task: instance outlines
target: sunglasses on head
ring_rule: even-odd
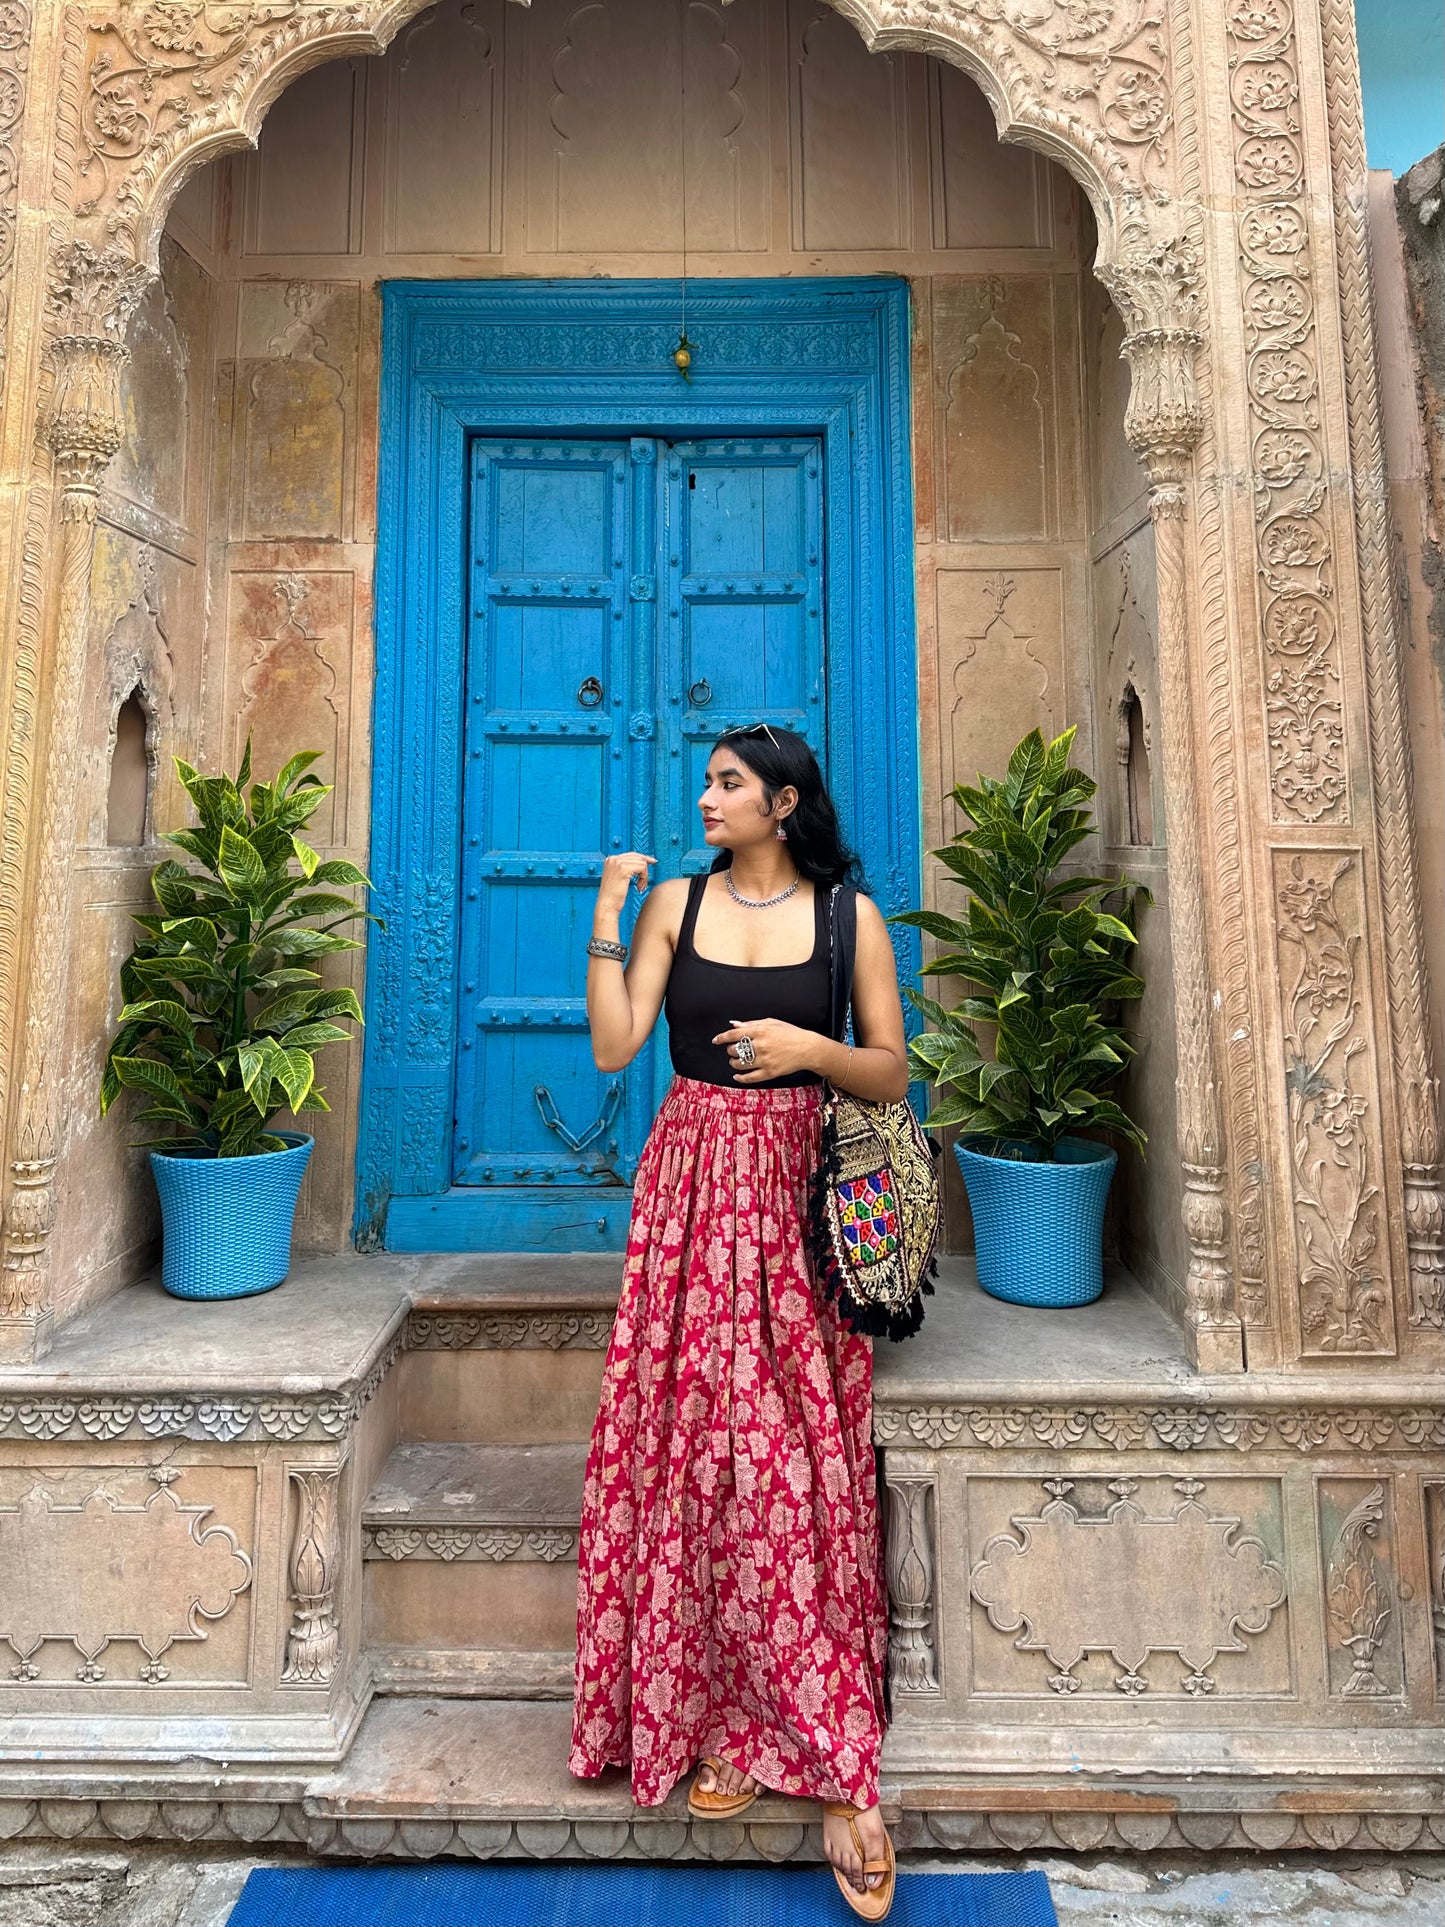
[[[740,727],[727,733],[733,737],[748,736],[760,733],[765,733],[775,749],[781,748],[770,726],[765,722],[759,722],[754,724]]]

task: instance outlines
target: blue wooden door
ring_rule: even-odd
[[[823,542],[819,445],[810,438],[664,443],[636,437],[625,441],[476,440],[471,475],[471,610],[467,672],[461,876],[463,905],[453,1183],[526,1195],[544,1217],[566,1188],[629,1183],[667,1066],[661,1039],[620,1076],[599,1073],[592,1061],[585,1014],[585,946],[603,858],[628,846],[654,852],[660,877],[707,866],[696,806],[709,746],[725,726],[764,720],[799,729],[824,753]]]

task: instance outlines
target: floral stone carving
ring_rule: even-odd
[[[935,1694],[940,1690],[937,1661],[934,1533],[935,1487],[931,1480],[894,1476],[887,1483],[887,1566],[891,1613],[889,1653],[890,1683],[894,1693]]]
[[[42,1677],[38,1657],[47,1642],[68,1642],[81,1659],[74,1676],[83,1683],[101,1682],[109,1675],[101,1657],[115,1644],[135,1643],[142,1657],[137,1677],[152,1685],[169,1677],[163,1656],[178,1642],[205,1640],[206,1622],[222,1619],[251,1584],[252,1563],[231,1528],[207,1521],[211,1506],[185,1503],[170,1489],[180,1474],[164,1465],[151,1473],[160,1488],[140,1505],[123,1505],[101,1485],[77,1505],[61,1504],[38,1483],[0,1513],[0,1636],[16,1657],[8,1677],[24,1683]]]
[[[1284,994],[1286,1067],[1303,1350],[1309,1353],[1393,1352],[1395,1348],[1381,1228],[1381,1187],[1377,1176],[1374,1080],[1357,880],[1358,861],[1351,853],[1321,852],[1277,858],[1278,941]]]
[[[335,1673],[340,1647],[336,1602],[339,1558],[337,1501],[341,1468],[292,1467],[288,1470],[296,1511],[289,1567],[293,1618],[287,1635],[286,1658],[282,1678],[285,1683],[326,1684]]]
[[[1043,1653],[1056,1669],[1048,1684],[1057,1693],[1076,1693],[1083,1684],[1072,1671],[1089,1652],[1108,1653],[1122,1670],[1113,1684],[1132,1699],[1149,1689],[1141,1669],[1153,1652],[1174,1652],[1188,1669],[1180,1687],[1194,1697],[1216,1689],[1208,1669],[1219,1653],[1247,1651],[1246,1634],[1261,1634],[1286,1595],[1284,1574],[1258,1538],[1241,1532],[1241,1519],[1213,1514],[1202,1500],[1203,1482],[1188,1478],[1173,1482],[1181,1500],[1162,1516],[1149,1516],[1133,1497],[1139,1482],[1122,1478],[1109,1485],[1116,1498],[1101,1516],[1085,1516],[1067,1497],[1074,1484],[1058,1478],[1042,1482],[1051,1496],[1037,1516],[1011,1518],[1012,1531],[990,1538],[970,1578],[971,1593],[997,1631],[1017,1634],[1017,1650]]]
[[[1244,283],[1248,396],[1253,454],[1257,575],[1264,649],[1271,800],[1275,820],[1285,822],[1347,821],[1350,815],[1329,503],[1330,484],[1320,422],[1311,208],[1299,113],[1300,78],[1293,0],[1234,0],[1227,12],[1239,254]]]
[[[1350,1671],[1338,1690],[1346,1697],[1386,1698],[1400,1689],[1379,1671],[1395,1656],[1381,1654],[1396,1615],[1391,1566],[1380,1541],[1388,1538],[1388,1503],[1384,1481],[1374,1483],[1344,1516],[1331,1547],[1325,1572],[1327,1616],[1333,1643],[1350,1656]],[[1348,1491],[1351,1482],[1341,1482],[1340,1487]]]

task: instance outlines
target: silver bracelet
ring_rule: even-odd
[[[625,963],[629,953],[629,947],[621,942],[594,937],[587,942],[586,949],[589,955]]]
[[[854,1047],[850,1042],[847,1046],[848,1056],[843,1080],[834,1080],[838,1088],[846,1088],[847,1080],[851,1074],[851,1067]]]

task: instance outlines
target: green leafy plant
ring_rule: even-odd
[[[923,967],[926,975],[961,977],[976,988],[953,1010],[911,990],[908,995],[932,1027],[909,1045],[916,1070],[941,1089],[929,1126],[960,1125],[970,1136],[995,1142],[974,1147],[1017,1158],[1053,1160],[1059,1138],[1084,1128],[1109,1128],[1142,1150],[1146,1136],[1106,1092],[1133,1049],[1112,1014],[1117,1003],[1142,997],[1145,984],[1129,967],[1138,906],[1150,895],[1127,879],[1054,875],[1063,858],[1091,832],[1094,781],[1070,763],[1074,728],[1047,745],[1036,729],[1013,750],[1004,780],[980,776],[978,787],[957,786],[951,794],[969,821],[945,848],[933,852],[971,894],[962,920],[925,910],[897,917],[940,938],[945,951]],[[994,1025],[992,1056],[979,1038],[978,1024]]]
[[[310,750],[290,758],[272,783],[252,782],[250,741],[236,776],[205,777],[179,757],[174,764],[199,818],[198,826],[166,834],[200,869],[170,859],[156,867],[150,882],[159,911],[133,917],[143,936],[120,968],[124,1003],[101,1077],[100,1108],[104,1115],[124,1088],[138,1089],[147,1100],[136,1121],[169,1126],[169,1135],[144,1141],[152,1148],[227,1158],[288,1148],[269,1126],[276,1113],[329,1110],[315,1077],[315,1052],[354,1035],[336,1019],[363,1021],[354,990],[322,988],[317,962],[329,954],[362,947],[337,927],[371,915],[334,886],[369,885],[364,872],[345,860],[322,861],[299,833],[331,788],[306,772],[321,754]]]

